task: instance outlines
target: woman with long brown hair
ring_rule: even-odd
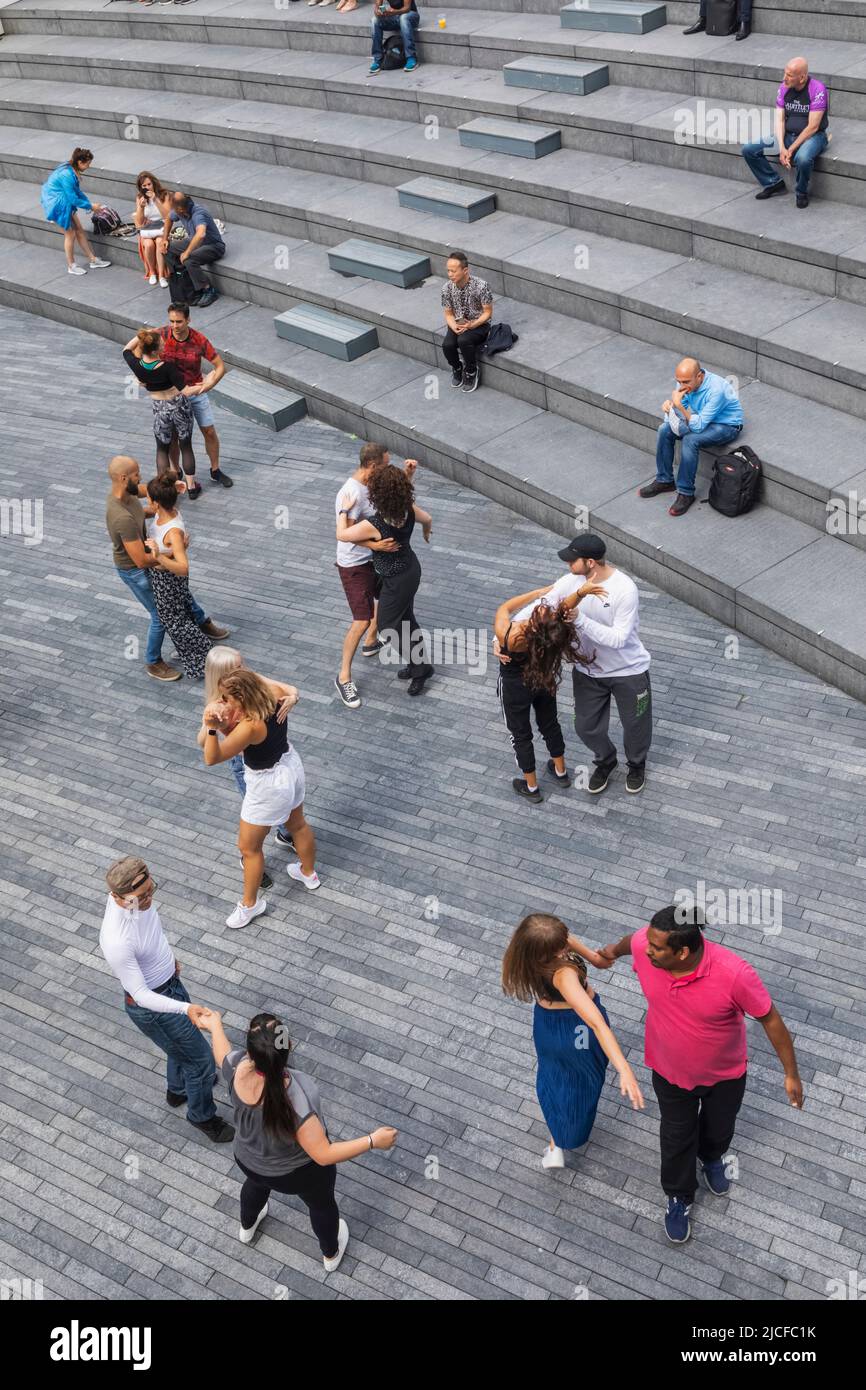
[[[375,470],[367,485],[372,517],[350,525],[346,514],[339,515],[337,527],[337,540],[347,542],[394,539],[398,547],[395,551],[372,551],[372,561],[379,584],[377,619],[380,638],[391,640],[402,653],[405,664],[398,672],[398,678],[409,682],[408,693],[413,696],[421,694],[427,681],[434,673],[434,667],[428,663],[424,637],[415,617],[414,602],[421,579],[421,566],[410,542],[416,522],[421,524],[425,542],[429,541],[432,530],[432,517],[414,501],[414,486],[403,468],[389,464]]]
[[[546,769],[560,787],[572,785],[565,766],[565,743],[558,716],[556,694],[564,663],[588,665],[592,659],[582,649],[573,620],[574,609],[583,596],[605,593],[601,587],[587,583],[581,586],[578,577],[568,576],[565,588],[573,591],[563,597],[563,581],[519,595],[501,604],[494,618],[494,650],[501,664],[497,689],[503,718],[510,735],[515,759],[521,775],[511,780],[514,792],[536,806],[544,800],[537,779],[531,716],[534,712],[538,728],[550,755]]]
[[[569,933],[565,923],[548,913],[531,913],[520,922],[506,950],[502,970],[503,993],[522,1001],[535,1003],[533,1033],[537,1057],[536,1094],[551,1137],[541,1165],[546,1168],[564,1167],[564,1150],[580,1148],[590,1138],[609,1060],[618,1073],[621,1094],[630,1100],[634,1109],[644,1109],[644,1100],[633,1073],[611,1029],[607,1013],[587,978],[586,961],[602,969],[610,963]]]
[[[230,929],[242,928],[267,909],[267,900],[258,895],[264,870],[263,846],[270,828],[281,825],[292,839],[299,860],[286,866],[288,875],[311,891],[321,886],[315,867],[315,837],[304,816],[305,774],[299,755],[288,741],[286,724],[278,716],[286,701],[278,699],[272,684],[250,669],[241,668],[224,675],[217,685],[218,697],[228,709],[224,711],[210,705],[205,713],[204,761],[209,766],[230,761],[237,753],[243,753],[246,790],[242,804],[237,844],[243,861],[244,874],[243,897],[225,923]],[[220,729],[238,715],[231,731],[220,739]],[[288,687],[292,708],[300,697],[295,687]]]
[[[162,359],[162,339],[158,329],[142,327],[123,349],[123,357],[138,382],[143,385],[152,403],[157,473],[161,474],[171,471],[169,448],[174,433],[178,438],[183,471],[188,481],[186,494],[194,501],[203,489],[195,481],[196,462],[192,446],[193,415],[192,405],[181,373],[175,365]]]
[[[165,189],[157,177],[149,171],[142,171],[136,179],[136,202],[133,221],[139,233],[139,253],[144,264],[145,272],[151,286],[168,287],[166,256],[159,247],[165,221],[171,210],[171,191]]]

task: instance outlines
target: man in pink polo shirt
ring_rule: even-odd
[[[704,938],[702,913],[671,906],[656,912],[648,926],[603,949],[599,954],[609,965],[628,953],[648,1003],[645,1030],[645,1055],[660,1108],[661,1183],[668,1199],[665,1227],[669,1240],[679,1244],[690,1238],[690,1212],[696,1189],[696,1160],[700,1160],[702,1180],[713,1195],[725,1195],[731,1186],[723,1159],[733,1140],[735,1122],[746,1088],[747,1054],[745,1015],[759,1019],[784,1068],[786,1092],[792,1107],[802,1107],[803,1091],[791,1037],[763,982],[750,964],[730,950]]]

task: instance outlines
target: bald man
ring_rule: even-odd
[[[662,406],[664,419],[657,432],[656,479],[638,490],[642,498],[650,498],[675,490],[676,496],[668,511],[671,516],[678,517],[688,511],[695,499],[695,483],[701,447],[728,444],[739,435],[743,426],[743,411],[734,387],[724,378],[704,370],[695,358],[685,358],[677,364],[675,389]],[[681,443],[680,460],[675,483],[673,469],[677,440]]]
[[[146,489],[141,480],[139,464],[130,456],[115,456],[109,463],[108,470],[111,486],[106,506],[106,526],[112,542],[114,562],[120,579],[150,614],[150,622],[144,666],[149,676],[160,681],[174,681],[180,679],[181,673],[161,659],[165,629],[157,613],[148,571],[159,562],[146,548],[146,512],[138,498],[146,495]],[[218,627],[204,612],[191,596],[193,616],[203,632],[216,640],[222,640],[230,634],[228,629]]]
[[[746,39],[751,32],[752,0],[738,0],[737,9],[737,24],[735,37],[737,41]],[[706,20],[707,0],[700,0],[699,19],[682,32],[686,35],[690,35],[705,31],[706,27]]]
[[[787,185],[777,169],[771,167],[765,151],[777,143],[781,168],[795,171],[796,207],[801,210],[809,207],[809,187],[815,162],[828,145],[829,94],[826,86],[810,76],[807,59],[797,56],[788,62],[777,95],[775,111],[775,140],[763,140],[743,145],[741,152],[749,167],[762,187],[755,199],[762,201],[788,192]]]

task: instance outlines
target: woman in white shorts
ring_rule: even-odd
[[[246,789],[241,808],[238,843],[244,866],[244,895],[225,924],[231,929],[242,928],[267,909],[267,901],[258,895],[264,867],[263,844],[271,827],[282,825],[293,840],[299,860],[287,866],[289,876],[311,890],[318,889],[320,881],[315,869],[315,837],[304,816],[305,775],[300,757],[288,741],[286,724],[278,720],[279,703],[271,685],[250,669],[242,668],[225,675],[218,683],[218,696],[227,709],[209,708],[205,715],[204,761],[208,766],[229,761],[238,753],[243,754]],[[221,739],[219,731],[236,712],[240,718],[231,732]],[[288,697],[294,706],[300,696],[292,686]]]

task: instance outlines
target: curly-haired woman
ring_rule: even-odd
[[[544,800],[537,781],[531,714],[535,715],[537,726],[550,754],[546,769],[558,785],[565,787],[572,785],[565,766],[565,743],[558,717],[556,693],[561,677],[563,663],[588,665],[592,658],[583,653],[572,615],[579,600],[589,594],[605,594],[601,587],[587,583],[581,586],[578,577],[567,576],[564,590],[563,581],[514,597],[499,606],[494,621],[494,650],[501,663],[497,691],[520,775],[512,780],[514,792],[536,806]]]
[[[544,1168],[564,1168],[564,1150],[580,1148],[590,1138],[609,1060],[618,1073],[621,1094],[630,1100],[634,1109],[644,1109],[644,1100],[633,1073],[611,1029],[606,1011],[587,978],[586,961],[602,969],[610,963],[569,933],[564,922],[546,913],[531,913],[519,924],[505,953],[502,970],[503,993],[526,1002],[535,1002],[533,1036],[538,1062],[536,1093],[551,1138],[541,1162]]]
[[[350,525],[344,515],[337,522],[337,540],[348,542],[393,539],[398,543],[397,551],[372,551],[373,566],[380,583],[377,620],[380,638],[390,637],[400,648],[405,665],[398,671],[398,679],[409,681],[408,694],[419,695],[434,672],[433,666],[428,663],[423,634],[415,617],[414,602],[421,579],[421,566],[410,542],[416,522],[421,524],[425,541],[429,541],[432,530],[432,517],[415,503],[413,484],[404,470],[392,464],[376,469],[367,486],[373,517]]]
[[[158,329],[142,327],[123,349],[123,357],[135,377],[144,387],[152,403],[157,472],[161,474],[171,471],[169,446],[175,433],[178,438],[183,471],[188,480],[187,493],[190,500],[195,500],[203,489],[195,480],[196,463],[192,446],[193,410],[182,375],[177,366],[162,359],[162,338]]]

